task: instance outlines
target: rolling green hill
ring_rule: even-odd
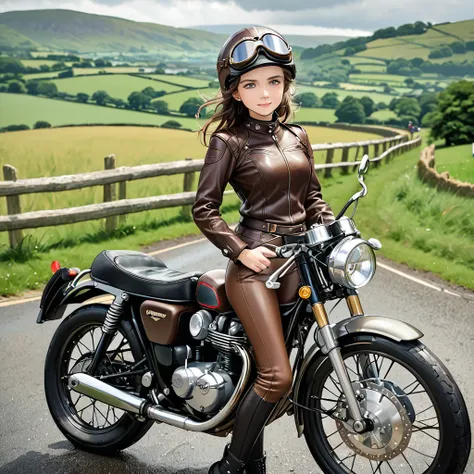
[[[26,36],[10,28],[6,25],[0,23],[0,49],[31,48],[37,48],[41,46],[40,44],[32,40]]]
[[[151,23],[141,23],[123,19],[68,10],[56,10],[35,10],[0,13],[0,37],[9,44],[19,46],[22,41],[31,41],[35,45],[40,44],[44,49],[59,50],[68,50],[78,52],[162,52],[163,48],[167,52],[175,52],[191,54],[216,53],[224,41],[226,36],[199,30],[177,28]]]

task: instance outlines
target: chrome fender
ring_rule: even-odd
[[[413,326],[407,323],[397,319],[383,316],[371,315],[363,315],[349,318],[332,325],[331,326],[335,339],[338,340],[348,335],[357,333],[379,335],[398,342],[416,340],[423,337],[423,333]],[[300,392],[301,385],[309,366],[316,357],[326,353],[325,346],[322,340],[317,333],[316,338],[317,343],[313,344],[308,351],[298,372],[296,378],[293,391],[293,400],[302,405],[303,403]],[[298,437],[301,437],[304,431],[303,416],[303,408],[299,407],[295,405],[294,414]]]

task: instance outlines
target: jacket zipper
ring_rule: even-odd
[[[280,146],[277,138],[275,134],[273,134],[272,137],[278,149],[284,160],[288,170],[288,204],[289,214],[290,220],[293,225],[294,222],[291,213],[291,201],[290,197],[291,183],[291,177],[289,165],[287,159]]]

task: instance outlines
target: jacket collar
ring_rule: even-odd
[[[271,121],[259,120],[253,118],[249,115],[245,118],[243,122],[243,126],[247,129],[251,130],[258,133],[267,134],[265,135],[276,133],[280,127],[280,123],[276,112],[274,112],[273,116]]]

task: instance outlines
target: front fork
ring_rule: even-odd
[[[371,421],[363,416],[346,367],[343,360],[338,342],[329,324],[327,314],[323,303],[317,300],[317,295],[308,287],[302,287],[300,290],[300,296],[309,300],[312,310],[314,316],[319,329],[319,335],[316,339],[323,353],[327,354],[337,376],[347,403],[350,417],[353,421],[353,430],[358,433],[363,433],[372,429],[372,425]],[[354,291],[346,300],[351,316],[364,315],[359,298]],[[363,367],[367,367],[366,362],[362,358],[368,358],[362,355],[360,362]]]

